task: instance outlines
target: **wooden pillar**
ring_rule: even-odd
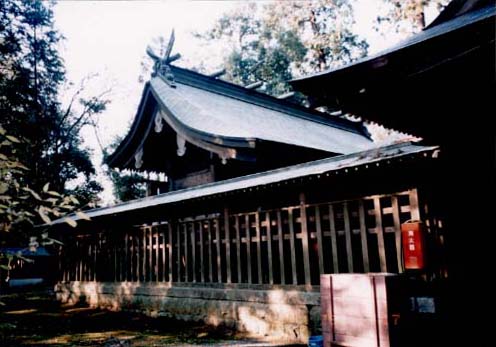
[[[245,224],[247,252],[247,267],[248,283],[251,284],[253,283],[252,276],[251,252],[251,240],[250,225],[249,214],[245,214]]]
[[[395,241],[397,264],[399,273],[403,272],[402,251],[401,235],[400,212],[397,195],[394,195],[391,197],[392,201],[392,208],[393,220],[395,236]]]
[[[266,211],[265,216],[266,232],[268,255],[268,262],[269,280],[269,284],[274,284],[273,273],[273,269],[272,248],[272,239],[271,226],[270,213]]]
[[[155,263],[154,267],[155,281],[158,282],[159,280],[159,270],[158,266],[159,262],[160,240],[159,235],[159,229],[157,226],[155,229]]]
[[[317,204],[315,207],[315,216],[316,234],[317,238],[318,254],[319,270],[319,274],[324,274],[325,272],[324,267],[323,246],[323,238],[321,222],[320,208]]]
[[[169,267],[168,276],[168,280],[170,283],[173,282],[173,250],[172,225],[170,221],[168,224],[168,269]]]
[[[212,240],[212,230],[211,225],[212,221],[208,219],[208,229],[207,227],[208,235],[208,243],[209,257],[208,262],[209,276],[209,280],[212,284],[214,282],[213,275],[213,261],[212,257],[213,253]]]
[[[359,211],[360,229],[361,243],[362,255],[364,271],[366,273],[370,272],[369,258],[368,253],[367,227],[366,226],[365,211],[364,207],[363,200],[359,200],[359,207],[358,205]]]
[[[382,214],[379,197],[376,197],[373,199],[374,203],[374,212],[376,223],[376,227],[378,246],[380,265],[381,272],[387,272],[387,268],[385,252],[385,248],[383,231],[382,222]]]
[[[299,197],[300,203],[300,211],[301,230],[302,240],[303,258],[304,268],[305,284],[310,285],[311,283],[310,261],[309,252],[309,247],[308,243],[309,241],[308,228],[306,208],[306,198],[304,193],[302,192]]]
[[[231,255],[230,251],[231,241],[230,233],[229,212],[227,207],[225,208],[224,209],[224,227],[226,243],[226,269],[227,283],[231,283],[232,282],[231,275]]]
[[[216,242],[217,260],[217,282],[221,283],[222,282],[221,253],[221,249],[220,228],[220,223],[219,218],[216,218],[215,221]]]
[[[148,252],[148,257],[149,267],[148,265],[149,279],[148,279],[151,283],[153,280],[153,229],[151,226],[147,228],[148,234],[149,232],[148,238],[148,242],[149,244],[147,248],[149,253]]]
[[[257,262],[257,273],[258,283],[261,284],[263,283],[262,274],[262,265],[261,244],[261,238],[260,221],[259,212],[255,213],[256,242]]]
[[[204,254],[204,232],[203,223],[202,221],[198,223],[199,232],[200,246],[200,279],[203,284],[205,281],[205,273]]]
[[[281,279],[281,284],[286,284],[285,273],[284,252],[284,234],[282,224],[281,210],[277,210],[277,222],[278,236],[279,258],[280,273]]]
[[[297,271],[296,264],[295,243],[294,223],[293,218],[293,209],[289,207],[288,212],[288,222],[289,228],[290,244],[291,260],[292,280],[292,284],[297,284]]]
[[[334,206],[331,204],[329,204],[329,222],[330,224],[331,242],[332,257],[333,263],[333,272],[335,273],[339,273],[338,253],[337,248],[337,237],[336,232],[335,219]]]
[[[188,246],[188,238],[187,227],[187,223],[182,223],[183,227],[184,241],[184,266],[185,278],[185,282],[190,282],[189,269],[189,265]]]
[[[181,247],[180,228],[180,223],[178,223],[176,224],[177,248],[177,282],[181,282],[181,261],[182,263],[181,254]]]
[[[348,272],[350,273],[354,273],[353,260],[352,246],[351,239],[351,233],[350,220],[348,207],[348,203],[344,201],[343,206],[344,225],[345,231],[345,239],[347,256]]]
[[[192,281],[196,283],[196,265],[197,267],[196,258],[196,231],[195,224],[196,223],[192,222],[190,223],[191,229],[191,235],[192,263]]]
[[[240,228],[239,219],[238,215],[235,215],[235,222],[236,242],[236,247],[237,267],[237,282],[240,283],[242,282],[241,258],[241,249]]]

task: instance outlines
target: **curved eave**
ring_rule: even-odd
[[[130,157],[133,157],[137,150],[142,146],[143,142],[150,130],[153,123],[153,117],[155,112],[145,112],[145,109],[156,108],[156,103],[150,97],[151,95],[149,82],[147,82],[144,87],[138,110],[130,129],[126,136],[115,150],[105,161],[110,167],[124,168]]]

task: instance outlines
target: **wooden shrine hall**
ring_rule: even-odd
[[[152,78],[145,86],[135,119],[128,134],[108,160],[109,166],[120,169],[156,173],[162,179],[150,182],[149,197],[88,211],[91,221],[79,220],[77,228],[70,228],[61,221],[53,222],[59,237],[64,243],[60,256],[60,281],[55,289],[60,300],[73,303],[84,300],[91,305],[118,310],[126,309],[185,320],[201,320],[214,325],[225,325],[261,338],[306,343],[309,335],[320,330],[320,308],[319,275],[326,273],[403,273],[401,224],[410,220],[422,220],[428,230],[426,244],[430,255],[424,278],[429,282],[446,278],[443,228],[430,204],[432,187],[430,173],[438,169],[439,147],[401,142],[380,146],[372,141],[363,123],[301,107],[281,98],[271,97],[254,90],[171,65],[170,46],[163,58],[148,52],[156,62]]]

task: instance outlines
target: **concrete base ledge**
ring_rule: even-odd
[[[224,286],[197,285],[189,286],[185,284],[118,282],[65,282],[56,284],[55,290],[57,297],[61,302],[73,304],[83,301],[92,306],[113,310],[127,310],[139,312],[152,316],[161,316],[188,321],[201,321],[216,326],[223,325],[246,333],[250,336],[270,341],[276,341],[307,344],[309,335],[316,333],[320,328],[320,295],[318,287],[310,288],[290,286],[280,286],[257,288],[231,284]]]

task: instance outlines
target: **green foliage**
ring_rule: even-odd
[[[340,0],[320,0],[318,1],[280,1],[259,6],[255,3],[242,4],[233,11],[220,18],[216,25],[207,32],[196,36],[208,41],[226,42],[230,48],[224,63],[228,73],[227,78],[236,83],[245,85],[258,81],[264,82],[262,90],[270,94],[276,95],[289,91],[287,81],[297,74],[305,74],[322,70],[348,63],[365,55],[368,47],[365,41],[358,38],[351,30],[353,20],[351,2]]]
[[[113,187],[113,193],[118,202],[123,202],[141,198],[146,196],[146,180],[140,175],[136,173],[118,171],[109,167],[106,172],[112,183]],[[122,141],[122,137],[116,137],[112,143],[104,150],[104,161],[108,157],[109,153],[113,153],[118,146]]]
[[[385,7],[385,14],[377,16],[375,29],[384,34],[389,32],[392,30],[396,32],[402,32],[408,34],[419,32],[425,27],[425,21],[424,14],[426,7],[433,6],[439,11],[451,1],[449,0],[383,0]]]
[[[72,193],[84,194],[86,200],[95,198],[94,193],[100,190],[91,178],[95,171],[90,159],[90,151],[82,147],[80,131],[84,126],[95,125],[95,116],[105,110],[108,101],[100,97],[80,98],[82,87],[77,91],[66,109],[59,103],[59,90],[65,81],[65,73],[62,61],[57,52],[57,47],[62,38],[53,25],[52,3],[39,0],[1,0],[0,5],[0,111],[2,124],[13,136],[24,139],[17,148],[18,154],[31,168],[18,179],[38,192],[47,181],[57,191],[64,192],[66,182],[84,176],[84,184]]]

